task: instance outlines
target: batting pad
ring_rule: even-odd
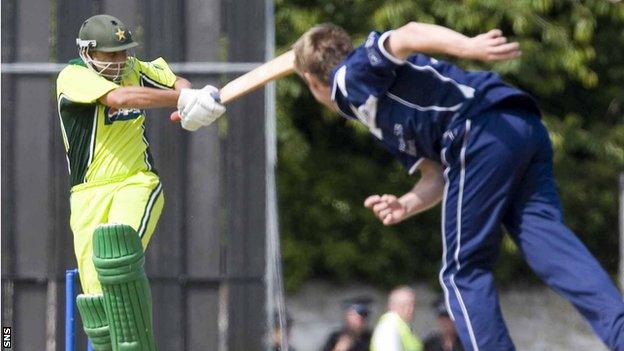
[[[99,294],[95,295],[91,295],[79,294],[76,299],[77,306],[83,322],[83,328],[90,340],[94,351],[111,351],[112,349],[108,322],[105,311],[103,295]]]
[[[93,239],[93,261],[102,287],[105,308],[109,321],[112,346],[114,351],[156,351],[153,334],[151,295],[149,284],[144,271],[144,254],[140,239],[136,231],[129,226],[121,224],[106,224],[98,227],[95,231]]]

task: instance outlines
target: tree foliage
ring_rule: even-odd
[[[463,68],[496,70],[509,82],[531,93],[538,99],[555,148],[555,170],[568,224],[583,240],[609,271],[616,272],[618,259],[618,175],[624,168],[624,4],[606,0],[519,0],[509,1],[487,0],[392,0],[384,1],[362,0],[333,1],[329,0],[276,0],[277,43],[280,49],[285,50],[307,29],[317,23],[333,22],[347,29],[359,45],[370,30],[383,30],[398,27],[410,21],[428,22],[447,26],[468,35],[475,35],[493,28],[501,28],[510,39],[520,42],[524,54],[519,60],[491,65],[452,60]],[[288,289],[294,289],[310,277],[324,277],[339,281],[362,280],[384,286],[415,280],[436,281],[441,253],[439,211],[433,210],[393,227],[384,227],[361,205],[366,196],[373,193],[405,193],[417,179],[408,175],[385,151],[378,147],[365,128],[344,120],[317,104],[300,79],[293,77],[278,83],[278,135],[279,149],[278,184],[284,265]],[[513,244],[506,238],[496,274],[503,283],[533,278]]]

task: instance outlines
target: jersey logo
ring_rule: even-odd
[[[376,37],[376,33],[372,32],[368,37],[366,42],[365,45],[366,50],[368,59],[372,66],[377,66],[383,63],[383,61],[378,52],[375,50],[374,45]]]
[[[142,115],[142,110],[134,108],[132,109],[124,109],[126,108],[119,109],[111,107],[106,107],[104,112],[105,118],[105,124],[109,125],[117,121],[123,121],[132,120],[136,119]]]
[[[381,64],[382,62],[382,60],[378,53],[372,48],[367,48],[367,55],[370,62],[372,66],[377,66]]]
[[[403,124],[395,123],[394,128],[394,134],[398,141],[398,149],[402,152],[408,154],[412,156],[417,157],[417,153],[414,139],[407,139],[404,132]]]
[[[117,40],[121,42],[125,40],[126,38],[125,31],[121,28],[119,27],[115,33],[116,37],[117,35]]]

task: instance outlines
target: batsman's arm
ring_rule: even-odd
[[[463,58],[487,61],[494,61],[512,59],[518,57],[521,53],[517,42],[509,43],[500,30],[494,29],[474,37],[469,37],[445,27],[432,24],[411,22],[391,32],[384,44],[387,51],[392,55],[402,60],[414,53],[435,54],[444,54]]]
[[[180,91],[181,89],[192,88],[192,84],[186,79],[182,77],[178,76],[174,84],[174,88],[176,91]]]
[[[113,90],[100,98],[99,101],[104,105],[116,108],[141,108],[175,107],[180,93],[178,90],[165,90],[153,88],[131,86],[129,87],[120,87]]]
[[[167,90],[145,87],[132,86],[116,88],[104,95],[98,100],[104,105],[116,108],[149,108],[172,107],[176,107],[181,89],[190,88],[192,84],[187,80],[177,76],[173,90]]]

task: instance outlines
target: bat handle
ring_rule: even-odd
[[[179,112],[177,110],[170,114],[170,120],[173,122],[180,122],[182,118]],[[217,103],[221,103],[221,100],[220,95],[218,91],[214,91],[216,92],[212,92],[211,95]]]
[[[215,91],[211,93],[211,95],[216,102],[220,104],[222,103],[221,100],[220,92],[219,91]]]

